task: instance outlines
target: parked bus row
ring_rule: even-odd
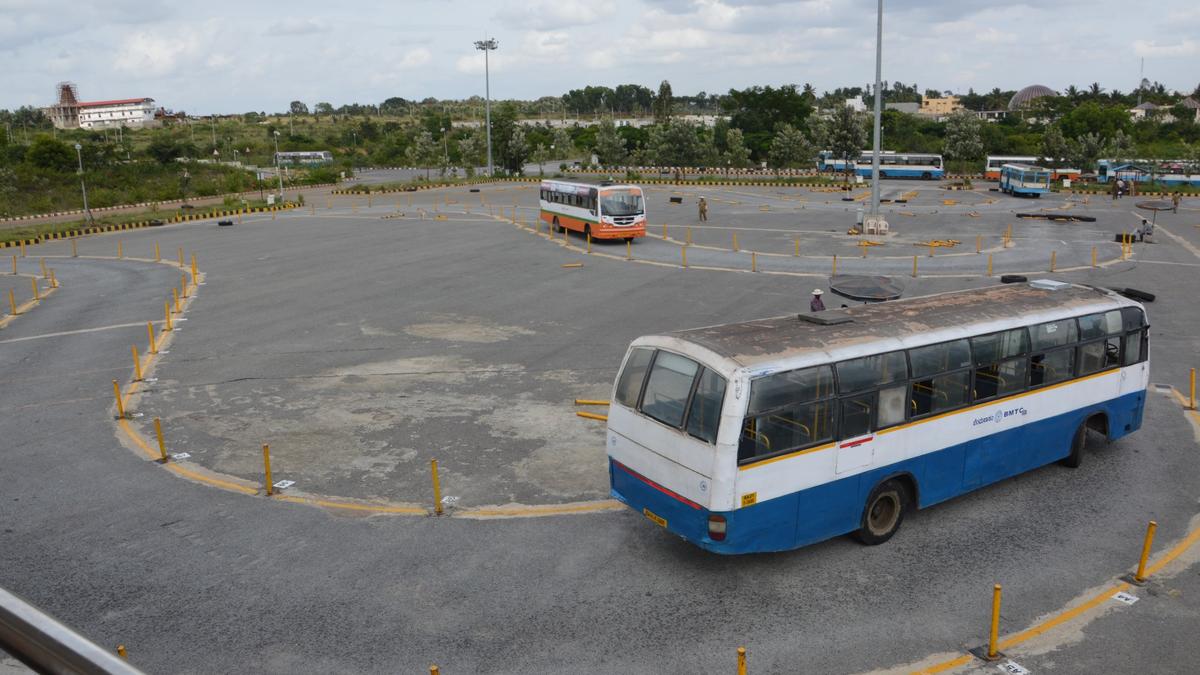
[[[927,180],[944,178],[943,157],[937,154],[913,153],[899,153],[891,151],[882,151],[880,155],[880,178],[918,178]],[[858,159],[848,161],[843,158],[837,158],[832,151],[826,150],[819,153],[817,167],[819,172],[846,172],[850,171],[859,176],[868,177],[872,176],[873,151],[864,151]]]
[[[606,438],[612,495],[656,524],[704,548],[724,554],[792,549],[850,532],[867,545],[885,542],[896,532],[909,509],[929,506],[1055,461],[1078,467],[1089,431],[1114,441],[1141,427],[1148,375],[1148,325],[1141,305],[1106,289],[1048,281],[1036,282],[989,287],[805,315],[792,315],[642,337],[631,344],[614,385]]]

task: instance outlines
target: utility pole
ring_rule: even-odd
[[[498,48],[498,42],[493,38],[474,42],[476,49],[484,51],[485,55],[485,120],[487,144],[488,170],[488,176],[490,177],[494,175],[490,118],[490,78],[488,52]]]
[[[880,175],[881,121],[882,96],[881,83],[882,41],[882,23],[883,0],[877,0],[877,35],[874,95],[872,174],[871,199],[869,218],[864,220],[864,231],[867,231],[866,226],[867,222],[871,222],[875,232],[882,232],[881,225],[886,223],[879,212],[880,198]]]
[[[278,143],[278,139],[280,135],[279,131],[274,131],[275,149],[275,162],[279,188],[279,200],[282,201],[283,197],[283,189],[282,176],[280,164],[280,159]]]
[[[77,143],[73,145],[76,150],[78,162],[78,171],[81,182],[81,186],[84,208],[89,223],[94,225],[94,219],[89,207],[83,169],[81,151],[81,144]]]

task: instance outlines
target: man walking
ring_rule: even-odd
[[[703,222],[707,221],[708,206],[705,197],[701,196],[698,203],[699,220]]]
[[[1181,193],[1177,191],[1172,195],[1173,213],[1178,213],[1178,210],[1181,199]]]
[[[810,302],[810,311],[815,313],[826,309],[821,298],[823,291],[818,288],[812,291],[812,299]]]

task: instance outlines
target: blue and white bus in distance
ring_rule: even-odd
[[[1054,461],[1078,467],[1089,431],[1113,441],[1140,428],[1148,378],[1148,326],[1142,305],[1104,289],[1042,280],[820,312],[641,337],[630,346],[614,386],[606,437],[612,495],[656,524],[708,550],[728,554],[788,550],[851,532],[866,544],[883,543],[897,531],[907,510],[926,507]]]
[[[1039,197],[1043,194],[1050,192],[1050,185],[1052,173],[1050,169],[1032,165],[1011,163],[1002,165],[999,186],[1001,192],[1018,196],[1026,196]]]
[[[1102,183],[1120,179],[1131,182],[1160,184],[1167,187],[1181,187],[1185,186],[1200,187],[1200,164],[1183,160],[1124,160],[1100,159],[1097,163],[1097,182]]]
[[[882,151],[880,155],[880,178],[919,178],[928,180],[944,178],[942,155],[934,154],[910,153],[899,153],[892,151]],[[855,160],[849,162],[849,169],[844,159],[834,157],[833,152],[827,150],[819,152],[818,163],[818,170],[824,172],[841,172],[852,170],[857,175],[869,178],[872,172],[873,151],[865,151]]]

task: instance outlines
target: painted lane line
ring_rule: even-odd
[[[64,331],[4,340],[0,340],[0,344],[14,343],[19,342],[81,334],[132,327],[144,327],[147,321],[138,322],[96,327],[92,328]],[[163,324],[163,320],[151,322],[157,324]]]

